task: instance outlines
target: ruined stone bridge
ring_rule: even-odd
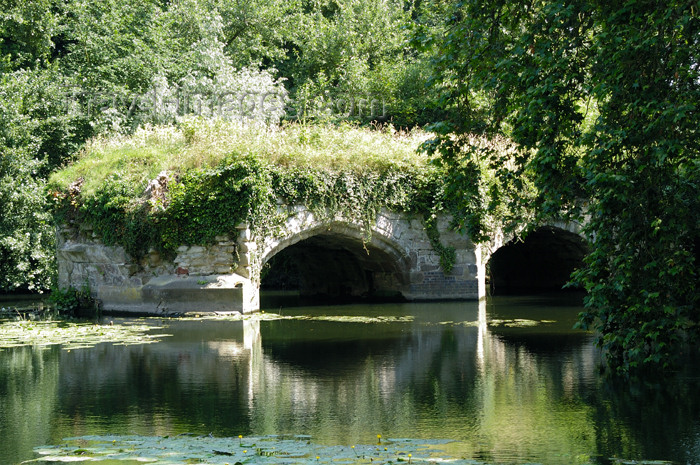
[[[466,237],[450,230],[448,217],[439,218],[437,223],[441,244],[455,249],[455,264],[448,273],[441,268],[439,255],[432,246],[420,217],[386,211],[379,214],[367,232],[358,224],[342,218],[319,219],[305,207],[287,206],[287,218],[284,224],[267,237],[256,237],[246,225],[240,225],[236,237],[217,237],[215,243],[207,245],[182,245],[173,260],[167,260],[154,250],[138,260],[126,253],[122,247],[106,246],[87,228],[81,224],[59,228],[57,252],[60,287],[88,288],[105,311],[172,314],[186,312],[250,312],[260,309],[260,285],[265,283],[268,268],[275,269],[277,263],[294,264],[297,289],[302,296],[322,295],[327,299],[368,298],[419,300],[469,300],[482,298],[487,292],[487,262],[492,275],[488,286],[517,292],[536,285],[561,286],[586,250],[577,225],[565,224],[545,226],[533,233],[535,248],[510,252],[505,260],[497,259],[509,246],[501,247],[507,240],[495,237],[490,244],[477,246]]]

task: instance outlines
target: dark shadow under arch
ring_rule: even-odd
[[[524,295],[558,291],[570,280],[571,273],[582,266],[584,257],[588,252],[588,247],[582,236],[556,227],[545,226],[532,231],[522,240],[513,240],[498,249],[491,257],[487,265],[488,287],[491,295]]]
[[[265,263],[261,275],[261,297],[265,300],[265,294],[272,290],[295,291],[299,297],[299,305],[314,304],[343,303],[358,301],[392,301],[403,300],[402,292],[407,283],[405,265],[395,256],[370,242],[364,242],[357,238],[327,230],[288,246],[276,253]]]

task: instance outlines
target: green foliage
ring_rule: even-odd
[[[339,214],[346,218],[359,222],[364,225],[367,232],[371,223],[382,208],[398,211],[422,213],[424,208],[430,211],[434,208],[438,208],[438,193],[435,189],[435,171],[419,168],[412,170],[405,168],[389,168],[380,171],[359,173],[348,170],[338,171],[320,168],[305,167],[290,169],[274,169],[273,186],[276,194],[291,204],[307,205],[319,218],[329,218]],[[432,203],[418,203],[428,197]]]
[[[434,103],[435,92],[428,84],[430,63],[423,54],[409,46],[410,28],[424,10],[408,3],[392,0],[324,0],[305,3],[305,8],[292,17],[295,27],[286,39],[287,57],[273,61],[274,66],[287,80],[292,102],[287,116],[291,118],[339,121],[348,119],[365,123],[373,121],[389,121],[398,126],[409,127],[427,124],[439,110]]]
[[[54,235],[52,218],[46,209],[46,203],[43,193],[44,182],[35,178],[35,173],[39,168],[39,164],[22,151],[0,146],[0,223],[0,289],[5,290],[25,289],[40,290],[49,287],[52,278],[54,259],[53,255]]]
[[[115,97],[128,97],[124,92],[129,90],[141,92],[147,91],[151,83],[152,76],[162,69],[162,50],[158,48],[158,35],[161,31],[157,22],[161,12],[160,7],[161,2],[153,0],[142,0],[134,2],[124,2],[116,0],[100,0],[88,2],[77,0],[70,0],[64,7],[67,14],[63,20],[66,48],[61,65],[67,71],[80,77],[82,89],[88,92],[113,92]],[[105,95],[108,99],[113,95]]]
[[[87,3],[73,0],[59,7],[70,13],[57,27],[64,47],[61,66],[67,74],[80,77],[80,87],[74,89],[81,104],[90,113],[97,130],[130,131],[145,122],[163,123],[200,107],[204,101],[205,117],[218,107],[235,107],[242,92],[263,94],[272,90],[280,96],[270,121],[275,122],[287,111],[287,117],[362,121],[389,120],[400,126],[425,125],[439,110],[433,102],[434,93],[427,84],[429,63],[421,53],[407,47],[409,28],[415,17],[431,12],[425,7],[419,9],[397,1],[357,0],[305,2],[271,1],[236,2],[193,0],[180,0],[166,4],[155,0],[132,2],[101,0]],[[287,93],[291,94],[293,102],[285,107]]]
[[[426,232],[432,248],[438,253],[441,267],[445,273],[450,273],[456,261],[456,252],[454,247],[446,246],[441,243],[439,230],[437,227],[437,217],[431,213],[425,216],[424,221]]]
[[[71,286],[65,289],[60,289],[54,286],[49,295],[48,302],[60,315],[74,317],[92,317],[99,316],[99,306],[91,294],[88,284],[86,283],[81,289],[77,289]]]
[[[130,132],[142,124],[172,122],[185,115],[194,113],[209,117],[244,118],[276,123],[283,112],[286,91],[270,72],[258,69],[258,63],[246,63],[234,68],[233,57],[226,54],[225,28],[220,9],[212,2],[185,0],[169,3],[166,8],[160,1],[125,2],[113,0],[103,0],[87,3],[75,0],[66,7],[72,13],[66,20],[65,28],[68,35],[67,53],[61,64],[64,71],[81,77],[80,87],[71,89],[82,111],[88,114],[98,131]],[[275,95],[263,104],[259,103],[260,95]]]
[[[52,9],[53,2],[49,0],[35,0],[30,2],[19,0],[0,0],[0,72],[26,68],[32,68],[48,60],[51,54],[53,45],[52,36],[56,34],[58,25],[57,16]]]
[[[443,36],[428,37],[425,42],[435,47],[436,82],[443,88],[444,101],[453,106],[453,117],[434,127],[440,136],[428,145],[450,169],[450,199],[470,199],[455,203],[464,213],[468,231],[483,239],[498,223],[483,221],[492,206],[507,208],[493,217],[508,224],[518,211],[544,219],[556,216],[585,219],[593,250],[574,279],[588,290],[587,310],[581,317],[582,326],[597,329],[611,368],[622,373],[672,366],[687,342],[696,341],[699,331],[696,294],[700,199],[698,173],[700,116],[696,110],[700,97],[698,68],[700,23],[697,8],[688,3],[643,1],[614,4],[594,2],[500,2],[455,1]],[[508,137],[518,149],[515,155],[496,152],[489,162],[498,179],[485,193],[459,176],[485,175],[470,134]],[[532,182],[534,199],[530,194],[523,182]],[[487,199],[488,207],[472,204]]]
[[[518,169],[516,161],[518,154],[512,143],[502,138],[485,135],[481,138],[470,135],[466,135],[461,138],[452,138],[444,131],[435,138],[424,143],[421,148],[432,155],[441,154],[432,161],[444,172],[444,201],[446,209],[454,216],[454,228],[468,235],[475,242],[488,243],[496,232],[507,234],[519,234],[524,225],[534,221],[532,206],[536,201],[536,190],[528,170]],[[445,126],[437,128],[445,130]]]
[[[49,304],[53,306],[58,313],[62,315],[67,315],[74,316],[79,310],[81,303],[81,299],[80,292],[72,287],[65,289],[56,289],[52,290],[48,300]]]
[[[0,107],[4,110],[0,114],[0,134],[3,146],[8,148],[26,150],[30,156],[43,164],[40,176],[64,164],[82,144],[85,139],[93,134],[87,118],[73,111],[72,103],[64,98],[64,91],[71,81],[63,77],[56,68],[35,70],[22,70],[0,76]]]
[[[287,52],[285,46],[292,35],[298,34],[298,25],[296,20],[302,9],[300,0],[255,0],[244,2],[235,2],[220,0],[216,6],[221,15],[223,24],[223,36],[222,41],[225,45],[225,54],[233,59],[233,65],[238,68],[257,63],[270,63],[275,64],[284,58]]]
[[[185,172],[170,190],[168,198],[169,205],[165,208],[161,218],[161,247],[165,250],[173,250],[183,244],[205,244],[212,243],[217,235],[228,235],[235,238],[236,226],[247,220],[255,227],[269,218],[274,200],[269,170],[255,157],[238,157],[234,154],[213,169],[202,169]]]
[[[151,216],[147,204],[134,197],[134,193],[131,182],[117,173],[106,180],[103,188],[97,191],[95,195],[86,197],[80,207],[74,219],[92,225],[95,231],[107,245],[124,245],[127,251],[137,257],[141,257],[148,250],[147,246],[152,243],[156,232],[151,224],[143,219]],[[65,204],[63,214],[73,214],[70,204]],[[67,200],[77,203],[77,199],[68,195]]]

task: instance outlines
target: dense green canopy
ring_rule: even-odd
[[[600,331],[600,343],[613,367],[623,372],[669,365],[699,333],[698,258],[700,251],[700,15],[696,2],[629,1],[625,2],[551,1],[478,1],[455,2],[447,23],[447,35],[425,35],[423,39],[438,48],[435,61],[440,80],[445,84],[445,99],[455,106],[454,117],[434,127],[443,135],[429,145],[451,168],[450,191],[455,202],[461,203],[465,228],[476,237],[489,232],[488,218],[496,207],[505,209],[502,219],[513,220],[522,211],[534,210],[540,217],[563,216],[584,220],[593,246],[585,267],[574,277],[588,292],[586,312],[581,315],[581,325]],[[500,169],[498,178],[478,204],[471,199],[479,192],[462,181],[463,173],[479,173],[485,157],[495,170],[511,162],[512,170]],[[488,137],[505,136],[519,148],[518,157],[505,159],[500,152],[478,150],[468,138],[476,133]],[[537,195],[523,195],[522,178],[533,179]]]

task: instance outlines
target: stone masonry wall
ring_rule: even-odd
[[[484,272],[479,253],[469,239],[451,230],[449,217],[439,218],[437,224],[443,245],[454,247],[456,252],[455,267],[446,275],[440,267],[440,257],[431,244],[421,220],[410,215],[386,211],[382,211],[371,228],[372,233],[366,245],[369,250],[376,248],[394,259],[397,269],[392,273],[377,277],[381,280],[395,282],[394,278],[403,276],[398,289],[404,297],[410,300],[475,299],[483,295]],[[359,226],[342,218],[319,221],[313,213],[301,206],[289,207],[286,227],[273,236],[258,239],[258,254],[250,260],[259,266],[287,247],[321,234],[343,237],[364,243],[367,239]]]
[[[480,295],[479,279],[483,279],[483,271],[480,266],[478,251],[468,238],[450,229],[450,218],[446,216],[438,218],[437,225],[442,245],[455,248],[455,264],[449,273],[444,273],[440,265],[440,257],[430,243],[422,221],[416,218],[408,218],[403,215],[383,211],[378,217],[376,231],[390,237],[405,250],[409,257],[410,276],[408,289],[404,293],[405,297],[412,300],[468,299],[478,299]]]
[[[121,246],[106,246],[88,229],[83,228],[79,231],[75,228],[63,226],[58,231],[57,252],[59,268],[59,286],[81,288],[87,284],[92,288],[105,284],[110,285],[140,286],[148,283],[153,277],[167,275],[181,275],[202,276],[218,274],[231,274],[239,264],[236,243],[227,236],[217,236],[215,244],[207,246],[182,246],[178,248],[176,257],[172,260],[164,260],[160,253],[152,249],[140,260],[133,259]]]
[[[374,275],[375,284],[383,291],[395,291],[412,300],[477,299],[484,294],[484,269],[478,249],[466,238],[450,230],[448,218],[439,218],[437,225],[443,245],[455,247],[456,261],[450,273],[445,274],[440,267],[438,254],[433,250],[422,222],[413,216],[385,211],[379,214],[369,239],[360,226],[341,218],[319,221],[307,208],[286,205],[288,221],[271,237],[255,237],[244,224],[239,227],[238,238],[218,237],[213,245],[182,245],[173,260],[167,260],[154,250],[138,261],[128,255],[122,247],[103,245],[89,228],[63,227],[58,230],[59,287],[89,288],[95,298],[102,301],[104,310],[152,313],[173,313],[191,311],[253,311],[259,308],[260,269],[271,257],[287,247],[308,239],[311,247],[328,241],[355,254],[359,264]]]
[[[189,311],[240,311],[240,296],[245,282],[232,272],[238,265],[237,242],[225,236],[217,237],[214,244],[207,246],[181,246],[173,260],[166,260],[156,250],[151,250],[140,260],[133,259],[121,246],[105,246],[89,229],[64,226],[57,230],[57,256],[60,288],[89,289],[93,296],[102,303],[104,310],[146,313],[177,313]]]

